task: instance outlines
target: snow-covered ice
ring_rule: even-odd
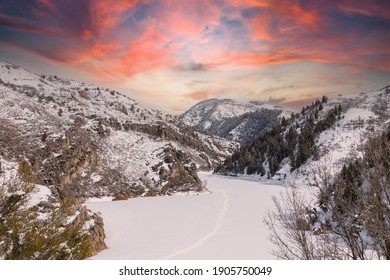
[[[94,259],[275,259],[271,252],[273,245],[268,239],[268,229],[262,221],[266,210],[273,207],[272,196],[279,194],[283,187],[269,184],[218,176],[205,173],[200,177],[207,182],[207,187],[212,194],[193,196],[175,196],[134,198],[124,201],[104,201],[100,202],[92,201],[87,202],[88,208],[96,212],[101,212],[105,224],[107,249],[99,253]]]

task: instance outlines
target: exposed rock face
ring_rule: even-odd
[[[104,229],[104,225],[103,220],[101,216],[95,213],[91,214],[85,206],[82,206],[78,218],[81,222],[85,221],[89,221],[93,220],[93,224],[88,230],[90,242],[91,246],[92,244],[91,252],[91,256],[95,255],[102,250],[107,248],[107,247],[104,241],[105,237],[106,237]]]
[[[152,136],[157,137],[165,141],[173,141],[193,149],[197,151],[200,158],[205,161],[200,165],[200,169],[207,170],[211,170],[214,166],[220,162],[220,157],[223,157],[223,154],[219,152],[225,148],[219,145],[219,150],[213,149],[209,146],[200,138],[198,133],[193,128],[186,126],[179,126],[180,131],[175,130],[170,127],[163,124],[164,123],[159,123],[156,125],[148,125],[130,124],[126,126],[127,130],[142,132]],[[218,146],[218,141],[213,144]]]
[[[203,186],[201,181],[197,175],[197,170],[196,166],[190,159],[187,155],[182,152],[177,150],[172,147],[167,147],[164,151],[165,155],[165,159],[164,163],[169,166],[166,170],[162,164],[155,166],[156,170],[158,168],[160,175],[160,181],[162,186],[161,192],[165,194],[169,194],[172,190],[179,191],[189,191],[193,190],[198,191],[203,191]]]
[[[46,185],[52,185],[64,187],[71,184],[76,179],[87,169],[95,165],[97,160],[96,143],[92,141],[90,136],[86,132],[81,130],[77,125],[69,130],[60,138],[52,139],[50,137],[46,138],[44,147],[30,152],[29,159],[37,176],[39,184]]]
[[[134,182],[129,182],[126,176],[115,168],[104,165],[105,159],[99,157],[99,148],[105,140],[95,136],[99,131],[92,133],[74,125],[60,137],[54,138],[49,134],[40,138],[44,145],[27,151],[23,151],[22,155],[27,158],[37,179],[38,184],[55,187],[61,197],[73,196],[77,197],[109,195],[119,198],[125,198],[139,196],[143,194],[148,195],[168,194],[178,191],[196,191],[202,189],[202,184],[197,175],[197,167],[188,154],[169,145],[160,152],[159,156],[162,160],[151,169],[160,177],[158,181],[151,181],[146,177]],[[201,143],[199,139],[195,139],[192,145],[190,135],[184,136],[171,130],[167,133],[159,126],[146,126],[131,126],[135,130],[141,130],[146,134],[158,137],[176,138],[180,141],[187,141],[192,146],[207,152],[209,148]],[[91,181],[89,176],[82,176],[97,170],[102,178],[96,183],[96,190],[90,188]],[[209,160],[204,152],[202,155]]]

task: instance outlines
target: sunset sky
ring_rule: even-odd
[[[298,106],[318,96],[354,93],[378,89],[390,83],[390,5],[389,0],[181,0],[0,0],[0,59],[20,65],[39,73],[51,74],[117,89],[148,106],[172,113],[180,113],[201,100],[211,98],[232,98],[242,100],[259,100]]]

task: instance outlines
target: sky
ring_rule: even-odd
[[[175,114],[182,112],[202,100],[212,98],[230,98],[246,101],[254,100],[275,103],[297,108],[323,95],[351,94],[378,89],[390,84],[390,4],[385,0],[157,0],[0,0],[0,59],[15,63],[38,73],[59,75],[63,77],[116,89],[145,105]]]

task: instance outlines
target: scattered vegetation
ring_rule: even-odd
[[[32,194],[36,188],[34,184],[34,177],[31,173],[31,167],[27,161],[20,161],[18,173],[19,177],[12,179],[0,186],[0,258],[25,260],[40,259],[46,260],[51,259],[83,259],[92,255],[90,240],[88,235],[84,228],[84,222],[78,220],[74,201],[69,198],[42,208],[40,205],[30,205],[30,199]]]
[[[315,174],[314,184],[317,190],[317,200],[313,208],[296,188],[289,191],[279,199],[274,199],[276,207],[276,212],[269,212],[264,222],[269,226],[271,233],[271,241],[276,244],[278,249],[274,254],[283,259],[390,259],[390,132],[370,139],[366,145],[363,158],[344,166],[340,173],[333,180],[327,171],[323,169]]]

